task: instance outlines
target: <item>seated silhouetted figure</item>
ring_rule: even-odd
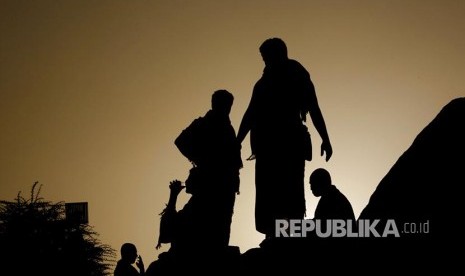
[[[314,217],[315,227],[314,231],[310,232],[308,236],[308,243],[303,243],[305,250],[311,248],[308,254],[312,255],[315,250],[317,250],[317,257],[313,258],[315,260],[325,260],[333,257],[334,252],[343,255],[352,254],[349,249],[354,245],[350,242],[354,239],[348,238],[346,231],[351,228],[356,230],[356,222],[354,213],[350,202],[337,188],[333,183],[329,172],[322,168],[318,168],[311,173],[309,181],[311,190],[314,196],[320,197],[319,201],[315,210]],[[341,226],[345,231],[338,229],[337,225]]]
[[[121,247],[120,254],[121,252],[121,259],[117,263],[116,267],[114,271],[114,276],[140,276],[145,275],[145,268],[141,256],[138,256],[136,246],[131,243],[124,243]],[[133,265],[132,265],[134,262],[140,271],[139,273]]]
[[[338,219],[355,221],[355,216],[351,205],[349,201],[332,183],[331,177],[328,171],[322,168],[314,170],[310,177],[310,188],[315,197],[321,197],[315,210],[314,219],[326,220],[331,219]]]

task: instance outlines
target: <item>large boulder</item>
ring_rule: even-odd
[[[387,174],[381,181],[372,195],[367,206],[362,211],[358,219],[394,219],[397,223],[399,230],[404,238],[413,238],[421,233],[406,233],[406,230],[416,230],[414,229],[403,229],[404,223],[417,223],[417,232],[421,230],[428,230],[430,236],[439,239],[452,238],[459,235],[458,231],[454,233],[454,224],[458,223],[461,213],[462,188],[465,183],[465,98],[457,98],[448,103],[430,123],[421,131],[412,144],[400,157]],[[429,226],[427,229],[421,229],[421,225]]]

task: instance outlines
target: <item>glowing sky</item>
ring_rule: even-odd
[[[43,183],[42,196],[50,201],[89,202],[90,223],[99,234],[101,241],[118,250],[123,242],[134,242],[147,265],[170,246],[166,244],[160,252],[155,250],[160,213],[168,200],[170,179],[185,180],[190,164],[177,150],[173,142],[182,129],[209,109],[211,95],[214,90],[227,89],[236,96],[230,118],[236,131],[250,99],[252,88],[264,67],[257,47],[268,37],[281,37],[288,45],[289,57],[300,61],[310,72],[334,150],[333,158],[327,164],[319,155],[320,137],[309,123],[314,145],[314,160],[306,165],[306,184],[312,170],[321,166],[330,170],[334,182],[352,203],[357,217],[379,182],[420,131],[432,120],[444,105],[454,98],[464,96],[465,62],[465,1],[425,0],[379,1],[215,1],[37,1],[1,0],[0,5],[0,199],[12,200],[20,190],[27,196],[34,181]],[[263,238],[254,228],[254,162],[246,162],[241,174],[241,195],[237,198],[230,243],[241,247],[242,252],[257,246]],[[312,217],[317,201],[306,186],[307,216]],[[242,154],[244,160],[250,153],[247,137]],[[183,195],[177,205],[181,208],[189,196]]]

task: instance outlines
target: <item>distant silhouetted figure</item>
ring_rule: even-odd
[[[312,157],[311,141],[305,122],[307,113],[309,113],[315,127],[322,139],[321,155],[326,154],[326,162],[331,158],[332,148],[323,117],[319,107],[314,86],[306,69],[298,62],[288,58],[286,45],[280,38],[272,38],[267,40],[259,47],[265,66],[263,74],[254,87],[251,100],[242,120],[238,133],[238,140],[242,143],[249,131],[252,153],[248,160],[256,159],[255,170],[256,197],[255,212],[256,230],[269,236],[274,235],[275,219],[302,219],[305,213],[304,176],[305,160],[311,161]]]
[[[310,177],[310,185],[312,193],[317,197],[321,197],[315,210],[314,219],[326,220],[329,219],[336,219],[351,220],[355,222],[355,216],[350,202],[332,183],[331,177],[328,171],[322,168],[314,170]]]
[[[220,247],[227,247],[229,243],[231,225],[236,194],[239,193],[239,171],[242,166],[240,148],[235,131],[231,124],[229,117],[234,98],[232,94],[225,90],[217,90],[212,94],[211,102],[212,108],[202,117],[195,120],[176,138],[175,143],[183,155],[189,159],[194,165],[186,182],[186,192],[193,194],[188,203],[190,210],[193,232],[195,236],[195,241],[203,246]]]
[[[121,259],[117,263],[116,267],[114,271],[114,276],[140,276],[145,275],[145,269],[144,264],[141,257],[137,254],[137,250],[135,245],[131,243],[124,243],[121,247],[120,254],[121,252]],[[132,265],[134,262],[139,269],[139,273],[136,268]]]

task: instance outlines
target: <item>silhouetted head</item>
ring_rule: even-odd
[[[310,186],[311,190],[314,195],[314,196],[318,197],[324,194],[324,193],[332,184],[331,176],[330,175],[328,171],[322,168],[317,168],[319,169],[314,170],[311,175],[310,178]]]
[[[227,116],[229,115],[233,102],[234,98],[232,94],[226,90],[218,90],[213,93],[212,98],[212,109],[216,112],[221,113]]]
[[[270,38],[263,42],[259,49],[266,66],[272,66],[275,64],[279,64],[283,62],[288,59],[287,47],[285,43],[282,39],[278,38]]]
[[[121,258],[126,261],[132,264],[133,263],[136,261],[137,256],[138,256],[136,247],[134,244],[130,243],[124,243],[121,247]]]

